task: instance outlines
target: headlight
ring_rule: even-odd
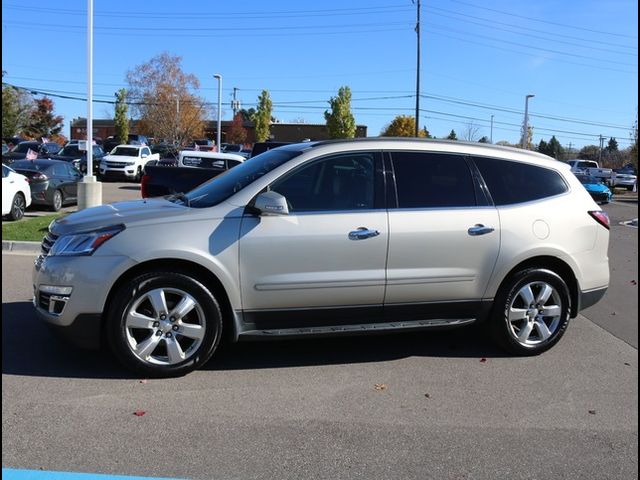
[[[70,235],[65,235],[57,239],[50,251],[48,256],[71,256],[90,255],[99,247],[104,243],[125,229],[124,224],[90,232],[81,233]]]
[[[132,162],[125,162],[125,165],[130,166],[136,165],[135,164],[136,162],[134,161]]]

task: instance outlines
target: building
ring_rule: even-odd
[[[306,139],[313,140],[325,140],[329,138],[326,124],[284,123],[273,123],[270,127],[272,141],[291,142],[298,142]],[[103,139],[115,134],[114,119],[93,119],[93,137]],[[71,121],[70,140],[86,139],[86,118],[76,118]],[[206,137],[215,141],[217,121],[208,121],[205,130]],[[247,131],[247,143],[251,144],[255,142],[254,126],[252,122],[244,122],[243,126]],[[225,143],[226,133],[232,126],[232,121],[221,121],[222,128],[221,139]],[[356,137],[367,137],[367,126],[357,124],[356,131]],[[130,120],[130,133],[141,133],[136,131],[137,120]]]

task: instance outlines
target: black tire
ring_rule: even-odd
[[[537,355],[549,349],[561,339],[569,324],[571,307],[571,299],[568,287],[562,278],[554,272],[546,269],[531,268],[516,273],[504,282],[495,299],[490,325],[492,337],[503,349],[512,354],[523,356]],[[543,294],[548,286],[552,291],[548,296]],[[526,299],[532,299],[534,303],[528,303]]]
[[[142,177],[143,173],[142,171],[142,167],[138,166],[135,177],[134,178],[134,182],[139,183],[141,182]]]
[[[107,313],[106,331],[108,344],[116,357],[125,367],[146,377],[172,377],[184,375],[199,367],[209,360],[217,348],[222,336],[223,326],[221,310],[215,298],[205,286],[193,278],[185,274],[173,272],[157,271],[137,276],[122,286],[116,293]],[[189,297],[196,305],[183,316],[176,315],[175,323],[169,323],[169,315],[181,302]],[[151,299],[160,290],[165,300],[165,317],[152,305]],[[196,329],[199,325],[203,327],[204,331],[200,338],[196,339],[181,329],[185,328]],[[133,326],[130,319],[141,314],[145,325],[139,328]],[[177,357],[171,358],[170,349],[175,352],[176,344],[180,353],[184,354],[184,361]],[[148,355],[143,348],[149,343]],[[153,323],[146,321],[153,318]]]
[[[62,207],[63,203],[63,196],[61,191],[56,189],[53,193],[51,208],[55,212],[59,211]]]
[[[16,221],[22,219],[24,215],[26,208],[26,201],[24,196],[21,192],[17,192],[12,200],[11,209],[9,213],[10,219]]]

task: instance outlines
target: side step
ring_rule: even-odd
[[[324,336],[351,335],[371,333],[382,333],[433,329],[444,328],[457,327],[471,324],[475,322],[476,318],[468,318],[466,319],[442,319],[420,320],[366,324],[343,325],[320,327],[277,329],[269,330],[247,330],[239,334],[239,340],[259,340],[271,338],[290,338],[310,336]]]

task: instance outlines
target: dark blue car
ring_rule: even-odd
[[[612,196],[612,192],[607,186],[594,176],[582,174],[576,174],[576,176],[590,194],[595,201],[599,203],[610,203]]]

